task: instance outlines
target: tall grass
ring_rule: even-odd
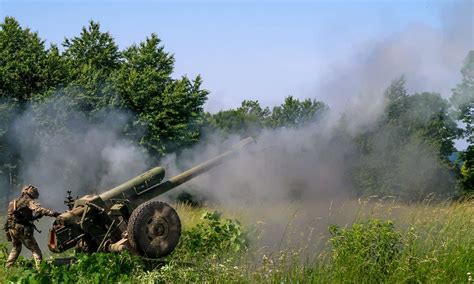
[[[336,220],[340,221],[330,227],[326,226],[324,234],[316,234],[313,226],[307,226],[305,232],[299,227],[293,227],[291,223],[286,224],[284,234],[277,238],[276,250],[266,250],[258,239],[263,232],[258,232],[246,212],[224,212],[224,216],[245,220],[245,226],[212,213],[217,208],[195,208],[180,204],[176,207],[183,221],[183,238],[176,251],[162,263],[154,265],[146,265],[138,258],[118,255],[111,258],[101,254],[96,256],[81,256],[89,260],[67,267],[57,267],[47,264],[37,273],[30,262],[24,261],[25,268],[18,266],[9,272],[0,267],[0,283],[9,280],[19,281],[48,279],[48,273],[58,276],[74,272],[77,276],[73,282],[118,282],[170,283],[193,282],[224,283],[233,282],[251,283],[255,282],[278,283],[423,283],[468,283],[468,272],[474,273],[474,202],[455,203],[421,204],[404,205],[391,201],[384,200],[379,202],[361,201],[348,202],[337,208],[333,208],[323,224]],[[97,263],[102,266],[105,260],[99,258],[106,258],[110,267],[112,261],[116,266],[112,275],[95,267]],[[0,252],[0,266],[6,256]],[[297,236],[298,242],[286,240]],[[346,215],[347,219],[341,219],[339,215]]]

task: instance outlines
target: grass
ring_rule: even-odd
[[[31,261],[24,260],[12,270],[4,271],[5,247],[0,247],[0,283],[9,281],[47,283],[54,279],[59,282],[95,283],[120,282],[167,283],[196,282],[221,283],[235,282],[296,283],[463,283],[468,282],[468,272],[474,273],[474,201],[459,203],[426,203],[406,205],[385,199],[376,201],[354,201],[329,205],[294,204],[276,207],[280,215],[275,221],[273,209],[264,214],[265,208],[260,208],[256,211],[246,210],[223,210],[223,216],[212,213],[219,208],[207,207],[195,208],[181,203],[175,206],[183,222],[183,237],[176,251],[166,259],[165,264],[151,266],[146,264],[139,258],[126,254],[81,256],[78,264],[58,267],[45,263],[38,273],[33,269]],[[243,221],[244,225],[234,222],[235,217]]]

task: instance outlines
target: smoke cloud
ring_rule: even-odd
[[[197,195],[202,195],[222,206],[244,208],[248,214],[254,216],[253,222],[261,220],[270,225],[267,235],[267,244],[277,244],[285,233],[287,224],[295,219],[292,209],[298,207],[298,230],[313,226],[320,216],[328,216],[330,204],[340,203],[354,196],[352,171],[361,164],[361,157],[357,155],[352,140],[339,131],[341,114],[347,118],[345,129],[351,137],[373,128],[383,113],[386,103],[383,93],[392,80],[402,75],[406,77],[406,85],[409,93],[424,92],[437,92],[447,99],[451,94],[451,90],[460,80],[460,69],[467,52],[474,48],[473,1],[451,3],[440,17],[440,27],[434,27],[413,23],[398,33],[356,48],[353,57],[334,64],[334,69],[322,78],[313,96],[330,104],[332,113],[323,120],[298,129],[265,130],[257,139],[257,144],[237,157],[208,174],[198,178],[190,183],[185,189]],[[453,187],[455,178],[437,159],[437,151],[423,143],[420,138],[415,137],[396,153],[399,165],[379,178],[392,182],[398,181],[401,189],[413,189],[413,197],[418,193],[427,194],[427,188],[439,193],[449,186]],[[214,137],[211,142],[188,151],[187,161],[179,161],[180,167],[171,167],[183,169],[214,155],[225,145],[233,144],[238,140],[235,136],[226,142]],[[394,157],[387,157],[387,146],[396,129],[381,129],[374,141],[375,147],[373,155],[363,158],[372,162],[374,167],[382,167]],[[430,111],[421,107],[410,111],[422,113]],[[343,222],[351,222],[355,216],[346,216]],[[326,217],[320,228],[325,230],[328,221]],[[168,163],[175,158],[168,156]],[[187,158],[185,153],[180,158]],[[296,200],[300,205],[294,206]]]
[[[370,123],[380,114],[383,104],[383,89],[395,78],[405,74],[408,93],[425,92],[437,92],[447,99],[451,94],[451,90],[460,80],[460,71],[463,60],[470,50],[474,49],[474,3],[470,1],[456,1],[446,4],[444,11],[439,15],[439,26],[435,27],[419,23],[408,24],[404,29],[393,35],[383,35],[378,38],[356,46],[349,58],[343,58],[339,61],[333,63],[332,68],[326,75],[319,78],[315,91],[316,96],[329,104],[332,109],[339,113],[348,111],[358,116],[353,123],[360,124]]]
[[[341,113],[346,117],[344,130],[353,137],[371,128],[381,116],[386,104],[384,91],[393,79],[404,75],[409,93],[432,91],[439,93],[446,99],[451,95],[451,90],[460,80],[460,71],[463,60],[469,51],[474,48],[473,1],[459,1],[447,5],[443,13],[439,15],[439,27],[434,27],[413,23],[398,33],[357,47],[352,57],[334,65],[334,69],[327,73],[312,95],[332,106],[332,112],[324,119],[299,129],[288,129],[266,130],[259,136],[257,145],[249,152],[215,170],[213,174],[200,178],[192,185],[220,202],[242,204],[298,199],[302,200],[351,196],[350,172],[359,162],[351,139],[341,134],[340,123]],[[435,151],[413,138],[400,155],[404,170],[389,178],[409,179],[414,185],[427,184],[442,171],[433,157],[437,155]],[[180,165],[190,166],[203,159],[218,153],[222,146],[237,141],[235,137],[226,142],[214,137],[206,144],[184,153],[180,158],[193,157],[186,162],[180,161]],[[375,155],[383,156],[394,129],[381,130],[375,142]],[[425,113],[430,111],[421,107],[411,112]],[[414,174],[421,165],[424,175]],[[176,157],[167,157],[168,162]]]
[[[106,119],[96,123],[92,122],[79,112],[72,110],[66,110],[65,105],[59,104],[56,97],[51,100],[31,106],[14,124],[15,135],[14,140],[22,159],[20,174],[20,180],[36,185],[40,190],[40,201],[46,206],[61,211],[66,210],[63,201],[67,190],[71,190],[76,195],[94,194],[104,191],[145,171],[151,166],[151,161],[142,148],[124,137],[120,131],[128,120],[127,115],[117,112],[111,112],[106,115]]]

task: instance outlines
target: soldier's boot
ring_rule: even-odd
[[[22,244],[19,240],[14,238],[12,241],[13,245],[13,247],[9,255],[5,265],[7,268],[13,266],[18,257],[21,252],[22,248]]]
[[[34,259],[35,263],[36,270],[39,270],[42,259],[42,255],[40,254],[35,253],[37,252],[33,252],[32,255]]]
[[[26,236],[24,240],[24,245],[31,251],[35,262],[35,266],[37,270],[39,269],[42,258],[42,253],[36,241],[33,236]]]

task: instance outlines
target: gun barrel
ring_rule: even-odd
[[[175,176],[169,179],[170,183],[171,183],[175,186],[177,186],[211,169],[220,164],[229,158],[237,153],[240,149],[254,141],[253,138],[249,137],[241,141],[237,144],[233,146],[231,150],[223,153],[216,157],[191,168],[182,173]]]
[[[207,171],[208,171],[224,162],[228,159],[237,154],[241,149],[250,144],[254,142],[254,140],[252,137],[248,137],[232,147],[231,149],[209,160],[195,166],[177,175],[162,183],[152,186],[148,189],[140,193],[136,203],[140,203],[158,196],[165,193],[170,190],[182,184]]]
[[[121,198],[126,199],[131,196],[138,195],[152,186],[159,183],[163,180],[165,174],[165,170],[161,167],[155,167],[140,175],[118,186],[99,195],[102,200],[105,201],[112,199],[117,199]]]

